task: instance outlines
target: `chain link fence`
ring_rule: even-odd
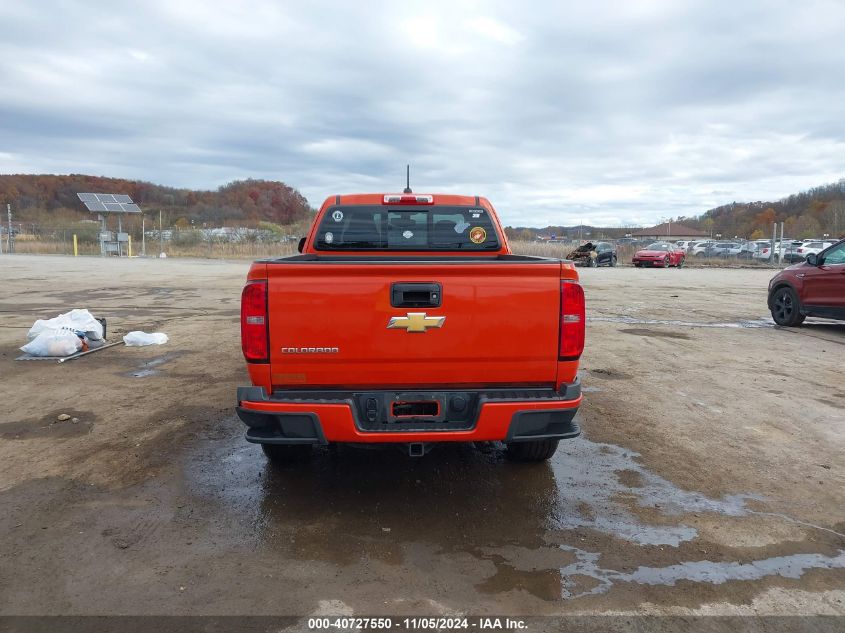
[[[271,231],[242,227],[209,229],[167,229],[161,232],[157,230],[130,233],[132,240],[131,255],[136,256],[158,257],[162,253],[168,257],[185,257],[231,259],[254,259],[289,256],[297,253],[298,236],[286,235]],[[51,227],[23,223],[13,226],[14,253],[51,254],[74,255],[74,234],[77,253],[81,255],[101,255],[99,226],[93,223],[75,226]],[[714,255],[703,256],[690,252],[686,254],[686,265],[728,267],[784,267],[801,260],[792,249],[780,262],[778,259]],[[584,242],[562,240],[542,241],[509,240],[515,254],[565,259],[568,254]],[[629,266],[636,251],[645,246],[605,240],[616,248],[618,266]],[[0,232],[3,243],[3,254],[7,252],[7,234]]]

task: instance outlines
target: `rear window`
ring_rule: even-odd
[[[473,251],[496,250],[500,247],[499,241],[488,211],[480,207],[434,206],[423,207],[415,206],[336,206],[328,209],[318,228],[315,244],[316,250],[348,250],[435,251],[452,250]]]

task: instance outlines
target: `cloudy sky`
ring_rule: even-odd
[[[480,194],[490,198],[507,224],[648,224],[669,216],[691,215],[734,200],[773,199],[845,176],[845,3],[838,0],[789,1],[497,2],[322,2],[205,2],[189,0],[127,2],[0,0],[0,173],[83,173],[141,179],[178,187],[212,188],[241,177],[279,179],[299,189],[316,207],[331,193],[397,190],[403,186],[405,162],[411,162],[414,191]]]

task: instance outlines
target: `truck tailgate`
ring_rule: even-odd
[[[561,264],[557,261],[514,262],[493,260],[455,261],[311,261],[271,262],[267,264],[271,377],[274,387],[303,386],[310,388],[400,388],[502,386],[551,386],[555,383],[559,345]],[[397,284],[440,284],[440,307],[392,307],[392,285]],[[409,330],[421,329],[419,315],[408,321],[409,313],[426,314],[426,324],[437,324],[444,317],[440,327],[427,326],[423,332]],[[395,316],[394,327],[387,327]]]

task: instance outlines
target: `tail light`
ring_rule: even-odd
[[[389,194],[384,196],[383,200],[383,204],[393,204],[426,205],[430,205],[434,204],[434,200],[433,195],[425,194],[426,195],[410,194]]]
[[[248,282],[242,291],[241,310],[241,334],[242,348],[245,359],[249,362],[269,362],[269,347],[267,301],[267,284],[266,280]]]
[[[797,250],[798,253],[803,253],[804,249],[800,247]]]
[[[559,360],[577,360],[583,352],[585,340],[585,298],[583,288],[578,282],[566,281],[561,281],[561,290],[560,338],[559,345]]]

